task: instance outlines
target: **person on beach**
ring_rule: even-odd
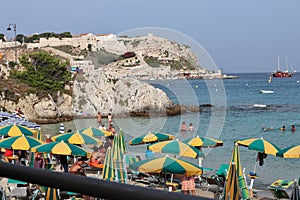
[[[109,123],[108,131],[111,132],[112,136],[111,134],[110,139],[113,139],[116,133],[115,129],[114,128],[113,123],[111,123],[110,125]]]
[[[112,122],[112,114],[110,113],[109,112],[107,117],[108,119],[108,124],[111,124]]]
[[[60,170],[61,169],[62,170],[63,169],[65,173],[68,173],[68,162],[67,155],[59,155],[59,159],[61,166]]]
[[[101,125],[102,117],[100,111],[98,111],[97,117],[97,121],[99,125]]]
[[[196,195],[195,190],[195,186],[194,177],[190,177],[184,176],[182,179],[182,190],[184,194],[189,194],[190,191],[191,193],[191,195]]]
[[[193,131],[194,130],[193,125],[191,122],[189,125],[188,131]]]
[[[44,159],[43,159],[41,154],[39,153],[35,156],[34,163],[34,168],[44,168]]]
[[[295,129],[295,125],[291,125],[291,131],[294,132],[295,132],[296,128]]]
[[[83,163],[84,165],[84,160],[81,158],[79,158],[76,163],[75,163],[70,167],[69,172],[71,174],[73,174],[85,176],[85,173],[83,168],[82,167]]]
[[[186,131],[187,129],[186,123],[184,122],[182,122],[181,127],[181,131]]]
[[[106,130],[106,128],[104,124],[103,123],[100,127],[99,125],[99,129],[104,130]]]

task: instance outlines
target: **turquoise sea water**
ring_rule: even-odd
[[[294,77],[285,79],[277,78],[273,78],[271,83],[268,82],[270,74],[264,73],[257,74],[235,74],[241,78],[237,79],[217,80],[157,80],[149,82],[156,87],[163,89],[174,102],[186,105],[191,105],[196,106],[206,104],[213,104],[212,108],[203,107],[202,112],[198,113],[189,112],[179,116],[168,117],[164,116],[159,117],[155,116],[151,116],[147,118],[130,117],[124,118],[113,118],[118,131],[120,129],[124,130],[126,142],[139,135],[152,131],[159,131],[169,133],[175,135],[179,140],[197,135],[210,137],[224,141],[224,146],[212,149],[202,149],[206,156],[203,162],[204,167],[218,168],[223,163],[229,163],[233,148],[233,144],[235,140],[252,137],[262,137],[283,148],[293,145],[300,144],[300,118],[299,114],[300,108],[300,74],[296,74]],[[269,184],[278,179],[293,180],[300,177],[300,159],[286,159],[275,157],[269,154],[263,166],[258,166],[256,171],[260,178],[255,180],[255,187],[264,187]],[[246,174],[253,170],[256,160],[257,152],[249,150],[245,147],[240,147],[241,162],[242,167],[246,169]],[[71,122],[64,123],[66,129],[78,129],[90,126],[97,127],[96,117],[95,119],[78,119]],[[146,149],[146,145],[136,146],[133,147],[128,145],[129,154],[143,156]],[[53,135],[57,133],[59,129],[59,124],[52,124],[50,125],[42,125],[42,129],[44,133],[48,133]],[[179,132],[180,125],[184,120],[188,124],[193,122],[194,132]],[[274,94],[263,94],[259,93],[259,89],[270,90],[274,90]],[[273,131],[262,131],[262,126],[270,127],[274,127]],[[263,104],[268,106],[265,108],[255,108],[253,104]],[[290,130],[292,124],[296,124],[296,132],[292,133]],[[284,125],[288,128],[285,132],[281,131],[278,128]],[[197,160],[191,159],[187,160],[197,163]]]

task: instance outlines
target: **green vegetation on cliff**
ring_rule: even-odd
[[[65,84],[69,83],[71,79],[71,74],[68,69],[69,65],[69,61],[68,61],[57,56],[51,55],[50,53],[43,51],[34,51],[36,52],[31,52],[27,54],[24,54],[19,58],[20,64],[25,69],[21,71],[13,70],[11,74],[12,78],[18,79],[20,82],[25,83],[31,87],[36,89],[40,92],[46,91],[51,93],[59,90],[63,91]]]

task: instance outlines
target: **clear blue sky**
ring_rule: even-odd
[[[191,37],[203,46],[211,56],[219,68],[223,68],[225,73],[240,72],[270,72],[276,69],[277,63],[277,56],[288,57],[295,70],[300,71],[300,11],[300,0],[195,0],[184,1],[174,0],[153,0],[149,1],[141,0],[90,0],[86,1],[68,0],[53,0],[49,1],[33,0],[24,1],[10,0],[1,2],[0,23],[0,32],[12,36],[13,32],[6,32],[8,23],[17,23],[17,33],[28,35],[33,33],[70,31],[72,33],[119,33],[133,28],[150,27],[161,27],[175,30]]]

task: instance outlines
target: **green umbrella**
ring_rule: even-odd
[[[29,136],[21,135],[23,136],[19,136],[11,137],[7,138],[0,141],[0,148],[4,148],[11,149],[9,148],[16,150],[29,150],[33,147],[43,144],[43,142],[33,137]]]
[[[120,131],[120,133],[116,135],[115,135],[112,148],[113,152],[113,159],[115,174],[115,180],[118,182],[126,183],[127,179],[126,165],[125,160],[124,153],[125,155],[126,149],[122,131]]]
[[[283,149],[276,153],[276,156],[286,158],[300,158],[300,145],[294,145],[289,147],[288,147],[284,149]]]
[[[115,180],[115,176],[114,167],[112,156],[113,156],[112,153],[111,147],[108,147],[105,158],[103,170],[102,172],[103,180],[106,180],[111,181]]]
[[[87,127],[89,128],[86,128],[79,130],[79,133],[81,133],[96,137],[103,136],[107,137],[112,135],[112,133],[108,131],[99,129],[97,128],[91,127]]]
[[[76,132],[68,133],[64,134],[60,134],[51,138],[54,141],[64,141],[72,144],[76,144],[80,145],[85,144],[92,144],[96,145],[98,144],[102,144],[102,142],[96,138],[92,136],[86,134],[80,133],[78,131]]]
[[[223,141],[217,140],[211,138],[201,137],[198,135],[197,136],[183,140],[183,142],[188,144],[192,146],[197,148],[206,147],[216,147],[223,146]]]
[[[158,142],[167,140],[171,140],[174,139],[174,136],[169,134],[156,132],[153,133],[151,132],[144,134],[135,138],[129,142],[130,145],[134,145],[145,144]]]
[[[85,150],[84,149],[77,146],[69,143],[65,143],[64,141],[59,141],[61,142],[54,142],[48,143],[34,147],[30,150],[33,152],[48,153],[50,153],[60,155],[70,155],[87,157],[91,155]]]
[[[48,187],[45,194],[45,200],[58,200],[60,199],[59,196],[57,189]]]
[[[250,199],[250,195],[246,183],[240,162],[240,158],[239,149],[237,144],[235,144],[232,156],[230,163],[231,163],[228,172],[225,189],[225,200],[235,200],[241,199],[246,200]]]
[[[175,154],[181,156],[189,157],[193,158],[197,158],[204,157],[204,155],[200,150],[193,147],[185,143],[181,142],[177,140],[172,140],[168,141],[165,141],[153,144],[149,146],[148,145],[148,149],[154,152],[158,152]]]
[[[19,136],[24,135],[31,136],[33,135],[35,131],[23,126],[18,125],[14,124],[12,125],[5,126],[1,128],[0,129],[0,135],[7,136]]]
[[[190,162],[179,159],[172,158],[168,156],[164,156],[166,157],[154,158],[140,161],[129,165],[130,169],[142,172],[151,173],[160,173],[162,172],[172,174],[184,174],[187,176],[198,175],[202,175],[203,170],[202,169],[202,168]]]

